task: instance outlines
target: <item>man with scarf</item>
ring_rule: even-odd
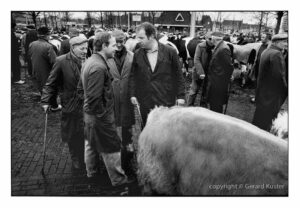
[[[77,86],[80,79],[81,69],[82,63],[85,59],[87,51],[87,38],[78,36],[70,39],[70,52],[64,55],[58,57],[54,65],[46,84],[43,89],[43,93],[41,101],[45,111],[49,110],[49,103],[52,97],[56,95],[60,88],[62,92],[61,99],[62,106],[61,131],[62,141],[68,143],[69,150],[72,160],[72,166],[75,170],[84,168],[84,131],[82,113],[83,101],[77,94]]]
[[[212,42],[211,33],[207,33],[205,36],[206,41],[202,42],[197,45],[194,58],[194,62],[195,66],[193,70],[192,77],[192,82],[189,94],[187,106],[193,106],[194,104],[195,99],[201,87],[201,85],[203,85],[202,90],[202,97],[200,105],[206,107],[207,105],[206,100],[207,74],[208,67],[212,56],[212,50],[214,46],[213,46]]]

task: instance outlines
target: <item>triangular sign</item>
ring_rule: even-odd
[[[178,14],[175,19],[175,21],[178,21],[183,22],[184,20],[183,15],[182,17],[181,13],[178,13]]]

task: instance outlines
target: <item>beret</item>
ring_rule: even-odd
[[[288,38],[288,35],[285,33],[280,33],[282,34],[277,34],[272,37],[272,41],[285,40],[289,39]]]
[[[88,42],[88,39],[85,37],[81,36],[78,36],[74,37],[69,40],[70,46],[79,45],[83,43]]]

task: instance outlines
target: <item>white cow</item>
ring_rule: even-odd
[[[139,138],[137,159],[138,163],[138,179],[144,194],[173,195],[284,195],[288,195],[288,146],[287,142],[244,121],[225,115],[216,113],[206,109],[198,107],[181,108],[177,107],[171,108],[159,107],[150,112],[146,125]]]

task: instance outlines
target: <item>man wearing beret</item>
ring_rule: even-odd
[[[114,114],[114,97],[111,82],[114,81],[107,63],[109,59],[113,58],[116,50],[116,39],[107,32],[100,32],[95,35],[93,44],[94,54],[87,60],[82,69],[81,78],[78,88],[78,90],[83,89],[84,103],[83,107],[84,113],[85,148],[85,159],[87,174],[90,182],[97,182],[99,178],[99,168],[97,162],[99,159],[99,154],[103,158],[112,186],[122,186],[127,184],[127,178],[121,166],[121,141],[117,133]]]
[[[207,100],[209,104],[211,110],[216,112],[223,113],[223,105],[227,103],[228,96],[228,85],[229,85],[233,70],[232,60],[231,59],[232,55],[229,47],[223,40],[224,34],[220,32],[214,32],[211,34],[212,38],[212,43],[214,44],[215,48],[213,52],[212,57],[208,69],[208,77],[207,96]]]
[[[31,43],[29,47],[29,55],[31,59],[32,65],[33,75],[35,83],[40,93],[41,95],[42,93],[42,89],[45,84],[47,80],[54,63],[55,63],[56,58],[56,54],[53,48],[53,45],[48,42],[49,38],[49,31],[47,27],[42,27],[38,29],[38,40]],[[51,106],[52,110],[60,110],[61,106],[60,107],[57,103],[56,96],[53,96],[49,102]]]
[[[45,111],[49,109],[50,100],[57,95],[59,89],[61,89],[61,101],[62,105],[61,124],[61,136],[63,142],[67,142],[72,161],[72,166],[75,170],[84,168],[84,132],[82,111],[83,101],[77,94],[77,87],[80,77],[80,71],[87,52],[87,38],[78,36],[70,39],[70,52],[57,58],[46,84],[43,89],[43,93],[41,102]]]
[[[122,166],[125,171],[127,175],[131,175],[130,160],[133,151],[132,144],[132,133],[131,133],[134,122],[134,113],[133,106],[130,101],[129,93],[128,88],[128,82],[129,76],[131,69],[133,57],[133,53],[127,50],[125,46],[125,39],[126,37],[123,31],[119,30],[112,31],[112,36],[116,38],[117,48],[114,58],[108,60],[108,65],[110,69],[111,76],[115,79],[112,81],[112,85],[114,96],[114,109],[117,129],[121,131],[122,149],[121,154],[122,152]]]
[[[62,41],[60,50],[59,54],[62,55],[63,55],[69,52],[70,50],[70,46],[69,39],[65,39],[67,40]],[[79,36],[79,30],[75,28],[70,28],[69,31],[69,36],[71,40],[74,36],[75,37]]]
[[[287,48],[288,43],[287,41],[288,37],[287,34],[278,34],[273,36],[271,45],[262,53],[260,62],[256,93],[256,108],[253,120],[253,124],[264,130],[269,131],[273,120],[277,115],[279,111],[287,96],[288,90],[286,79],[286,65],[283,54],[283,50]]]

